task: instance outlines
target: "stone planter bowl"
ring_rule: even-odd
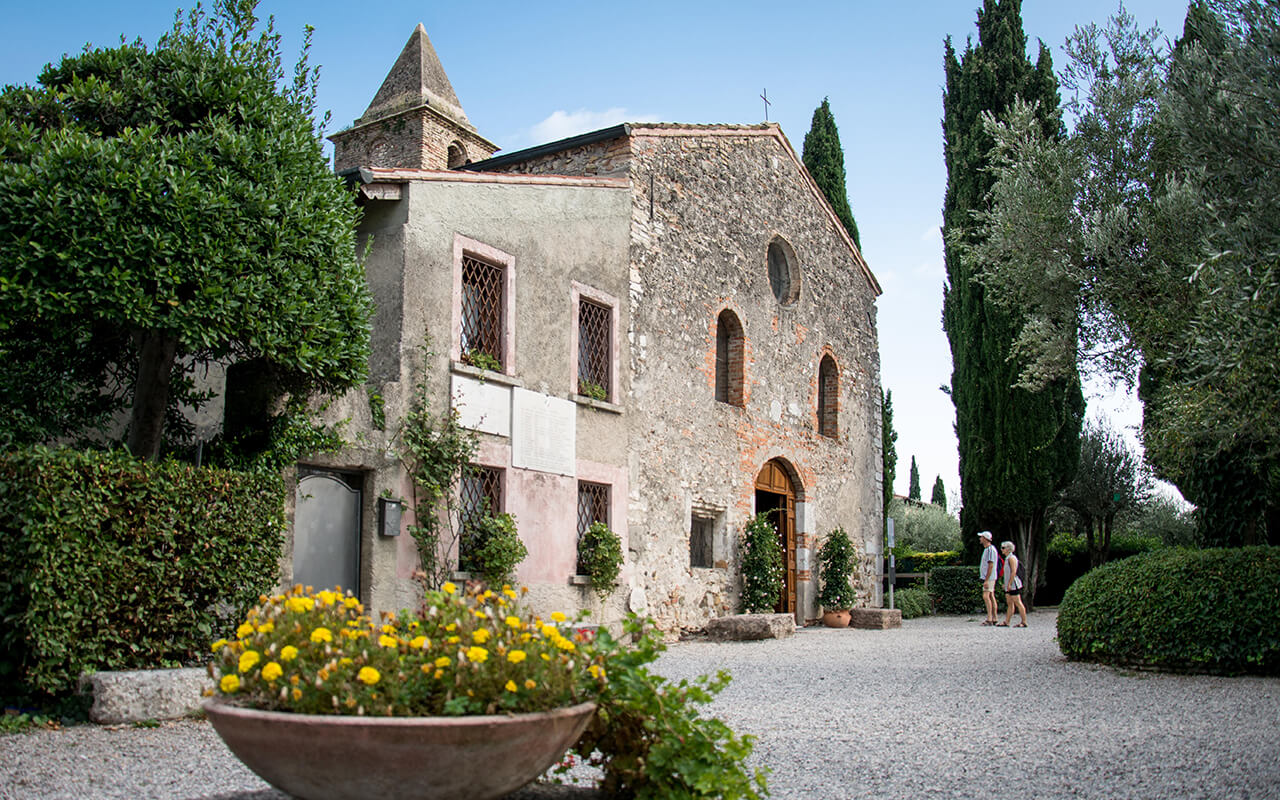
[[[299,714],[242,708],[211,697],[202,703],[209,720],[235,756],[270,785],[303,800],[432,800],[439,798],[482,800],[504,796],[535,779],[562,757],[583,733],[597,707],[592,702],[552,711],[511,715],[444,717],[379,717]]]

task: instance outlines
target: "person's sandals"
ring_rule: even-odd
[[[1025,628],[1027,627],[1026,623],[1019,623],[1019,624],[1012,626],[1014,627]]]
[[[1000,623],[995,623],[995,626],[1000,627],[1008,627],[1008,624],[1003,622],[998,622]]]
[[[985,621],[981,623],[983,626],[992,626],[996,624],[995,621],[989,620]]]

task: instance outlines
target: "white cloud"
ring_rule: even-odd
[[[616,107],[601,111],[582,109],[571,112],[557,110],[540,122],[531,127],[527,133],[527,139],[537,145],[604,128],[624,122],[648,122],[657,121],[657,117],[650,115],[631,114],[624,108]]]

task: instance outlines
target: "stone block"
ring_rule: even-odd
[[[79,687],[82,694],[92,694],[93,701],[89,714],[91,720],[99,724],[120,724],[146,720],[177,719],[199,710],[204,690],[214,685],[203,667],[178,669],[117,671],[106,671],[85,675],[80,678]]]
[[[881,629],[900,628],[902,621],[902,613],[900,609],[867,608],[856,608],[851,610],[851,620],[850,627],[865,629]]]
[[[784,638],[794,635],[796,627],[794,617],[789,614],[744,614],[711,618],[706,625],[706,633],[711,639],[719,641],[743,641]]]

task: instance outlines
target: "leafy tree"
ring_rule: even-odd
[[[271,372],[277,391],[299,396],[350,387],[365,378],[371,306],[354,240],[358,209],[325,161],[313,113],[317,72],[307,65],[305,46],[291,82],[286,82],[272,25],[256,33],[255,0],[217,0],[211,17],[196,8],[150,49],[141,42],[88,50],[45,68],[36,87],[12,86],[0,93],[0,356],[7,364],[23,356],[59,366],[26,387],[17,372],[0,379],[10,442],[89,433],[105,426],[114,408],[130,408],[127,445],[137,457],[156,458],[165,434],[178,439],[189,433],[179,406],[207,400],[194,390],[193,376],[212,363],[255,359]],[[79,409],[79,402],[100,390],[104,397]]]
[[[979,280],[988,265],[969,248],[979,240],[971,214],[985,208],[993,180],[988,171],[991,136],[983,124],[984,115],[1004,116],[1020,97],[1034,103],[1035,126],[1049,140],[1061,135],[1057,87],[1048,50],[1042,43],[1034,67],[1028,59],[1018,0],[985,0],[977,16],[978,44],[969,43],[959,58],[948,39],[945,46],[944,142],[948,179],[944,208],[946,280],[942,318],[952,351],[953,372],[949,390],[955,409],[960,462],[963,540],[967,555],[977,560],[976,540],[970,535],[983,528],[1014,541],[1028,573],[1029,601],[1043,580],[1046,511],[1057,491],[1074,473],[1084,403],[1077,374],[1065,374],[1033,390],[1015,385],[1023,366],[1012,344],[1022,325],[1017,310],[992,304]]]
[[[829,106],[828,98],[824,98],[823,102],[814,112],[810,130],[805,136],[802,159],[804,165],[832,207],[844,227],[857,246],[861,248],[858,230],[848,202],[843,150],[840,144],[837,127]]]
[[[915,506],[896,499],[890,512],[895,521],[895,537],[897,547],[916,552],[941,552],[961,549],[959,520],[934,505]]]
[[[945,489],[942,478],[938,475],[933,486],[931,498],[931,503],[941,508],[945,511],[947,506],[947,502]]]
[[[1081,436],[1079,465],[1072,481],[1063,491],[1062,503],[1076,514],[1081,528],[1085,533],[1091,568],[1106,563],[1109,558],[1113,530],[1118,516],[1137,507],[1144,501],[1145,489],[1142,479],[1140,459],[1129,447],[1120,434],[1103,422],[1086,424]]]
[[[1159,30],[1142,31],[1122,12],[1106,28],[1082,27],[1069,41],[1064,85],[1072,89],[1073,134],[1061,141],[1038,130],[1030,108],[1017,109],[1004,124],[987,120],[996,145],[991,209],[979,217],[983,234],[974,255],[998,266],[981,278],[994,300],[1026,315],[1017,339],[1025,384],[1034,386],[1074,372],[1078,352],[1087,366],[1121,381],[1138,379],[1147,456],[1159,475],[1173,482],[1198,506],[1206,541],[1225,544],[1280,540],[1280,375],[1274,370],[1274,353],[1280,350],[1280,169],[1280,120],[1280,9],[1274,4],[1224,0],[1190,6],[1183,37],[1170,54],[1160,46]]]
[[[896,446],[898,435],[893,425],[892,392],[882,390],[882,476],[883,516],[888,516],[890,504],[893,500],[893,488],[896,476],[896,465],[897,461]]]
[[[913,454],[911,461],[909,477],[909,487],[908,498],[911,500],[920,501],[922,497],[919,472],[915,458]]]

